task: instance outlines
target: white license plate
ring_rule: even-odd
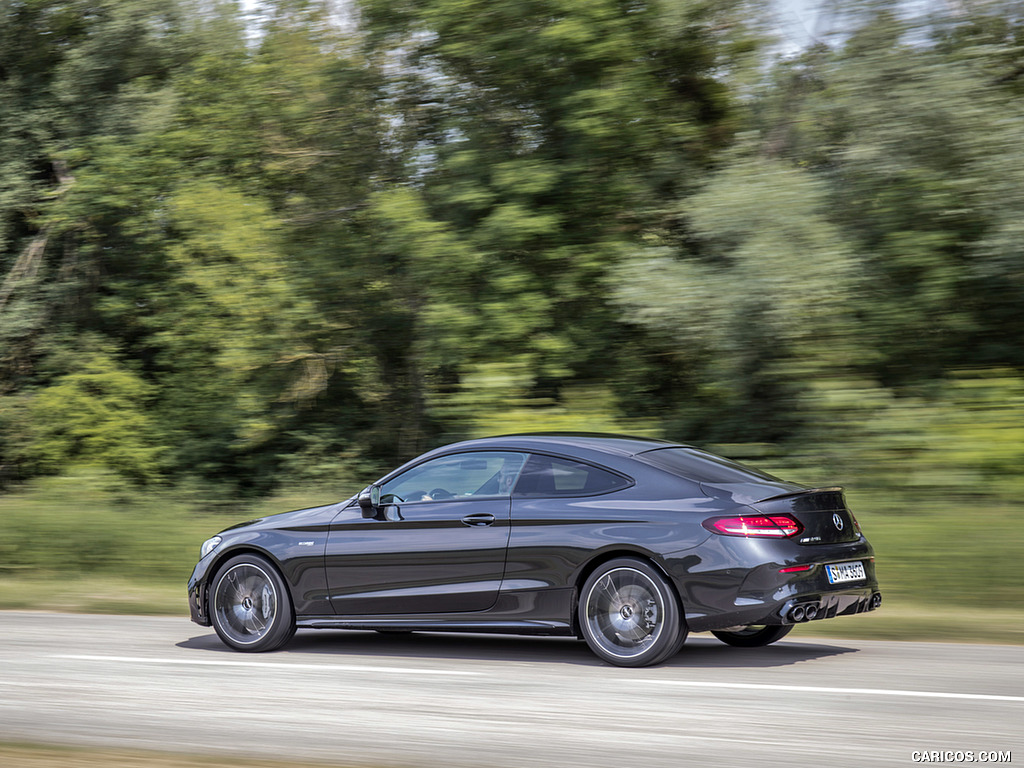
[[[846,563],[826,565],[828,580],[832,584],[866,579],[866,574],[864,566],[862,562],[850,562]]]

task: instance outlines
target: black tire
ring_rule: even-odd
[[[722,642],[735,647],[759,647],[766,646],[779,640],[788,634],[793,629],[793,625],[750,625],[741,629],[729,631],[712,631],[713,635]]]
[[[278,649],[290,640],[295,631],[295,623],[289,591],[274,565],[264,557],[253,554],[243,554],[228,559],[218,570],[212,582],[209,594],[211,621],[216,632],[224,643],[235,650],[246,652],[264,652]]]
[[[628,667],[648,666],[662,662],[678,652],[686,638],[687,632],[678,600],[673,590],[659,572],[646,562],[630,558],[620,558],[600,565],[585,582],[580,594],[578,616],[581,632],[590,649],[599,657],[614,665]]]

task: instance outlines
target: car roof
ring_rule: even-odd
[[[549,433],[533,433],[505,435],[464,441],[439,448],[436,452],[461,451],[472,449],[489,449],[510,448],[540,451],[548,450],[557,452],[570,449],[569,453],[590,452],[630,457],[646,451],[674,446],[680,446],[681,444],[653,438],[597,433],[567,432],[553,432]]]

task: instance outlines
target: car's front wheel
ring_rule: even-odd
[[[266,558],[253,554],[242,554],[227,560],[219,569],[213,580],[210,592],[210,615],[215,631],[224,643],[238,651],[259,652],[275,650],[285,644],[295,632],[291,601],[287,588],[276,569]]]
[[[579,624],[584,638],[593,652],[605,661],[619,666],[638,667],[659,663],[677,653],[685,640],[687,632],[674,591],[658,571],[644,561],[622,558],[603,563],[587,579],[582,589],[578,611]]]
[[[759,647],[768,645],[777,641],[788,634],[793,629],[793,625],[751,625],[734,630],[727,630],[711,631],[715,637],[726,644],[737,647]]]

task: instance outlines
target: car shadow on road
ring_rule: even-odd
[[[522,662],[595,666],[607,666],[592,654],[584,642],[572,638],[414,632],[401,634],[340,630],[316,630],[297,633],[285,648],[272,654],[278,661],[283,657],[336,656],[341,660],[348,656]],[[660,666],[692,668],[758,668],[781,667],[856,652],[858,648],[830,643],[784,641],[762,648],[736,648],[722,644],[709,635],[692,635],[678,654]],[[234,654],[212,632],[178,643],[178,647],[197,651]]]

